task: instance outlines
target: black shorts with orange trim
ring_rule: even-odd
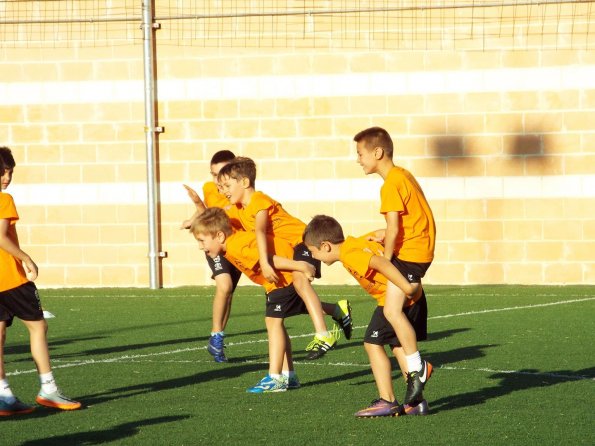
[[[432,262],[424,263],[420,263],[405,261],[393,256],[391,260],[392,263],[410,283],[420,283],[428,269]]]
[[[294,253],[293,260],[304,261],[311,264],[315,267],[315,278],[321,278],[321,262],[318,260],[313,258],[311,252],[304,243],[300,243],[294,247]]]
[[[233,286],[232,291],[234,291],[241,277],[241,272],[227,259],[224,256],[220,255],[214,258],[212,258],[205,254],[208,264],[212,272],[212,279],[221,274],[229,274],[231,277]]]

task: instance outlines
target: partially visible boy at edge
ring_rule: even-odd
[[[269,262],[266,239],[268,235],[286,240],[294,249],[293,259],[311,261],[311,255],[304,244],[302,239],[305,223],[290,214],[276,201],[262,192],[255,190],[256,167],[252,158],[238,157],[220,170],[218,178],[222,186],[222,190],[232,204],[236,206],[236,213],[230,214],[239,220],[244,230],[255,234],[260,258],[260,268],[265,279],[271,283],[275,283],[279,277]],[[305,349],[309,352],[306,358],[312,360],[320,358],[336,345],[337,339],[333,332],[328,330],[324,317],[324,313],[319,297],[308,279],[300,272],[293,272],[293,283],[298,294],[304,302],[311,318],[316,332],[314,339]],[[336,312],[332,316],[342,329],[347,339],[351,339],[352,323],[350,302],[346,300],[338,300]],[[315,261],[316,277],[320,277],[320,262]]]
[[[334,218],[323,215],[316,215],[305,228],[304,241],[312,253],[313,257],[330,266],[339,260],[345,268],[372,297],[377,300],[377,307],[372,316],[364,337],[364,346],[368,356],[379,394],[379,398],[372,401],[371,405],[355,413],[355,417],[369,417],[411,415],[424,415],[428,413],[428,406],[425,399],[411,404],[400,405],[394,394],[392,380],[392,369],[390,360],[385,350],[385,345],[389,345],[405,378],[408,374],[407,363],[403,349],[392,326],[384,316],[383,310],[388,282],[392,282],[411,295],[416,288],[405,279],[396,267],[383,256],[384,247],[379,243],[364,236],[359,238],[345,237],[341,226]],[[404,311],[415,330],[418,340],[424,340],[427,336],[427,303],[424,293],[406,302]]]
[[[215,282],[215,293],[212,304],[212,326],[207,350],[213,357],[215,362],[228,362],[224,350],[225,329],[230,316],[233,295],[242,274],[223,256],[211,257],[205,256]],[[202,213],[207,207],[218,207],[223,208],[232,206],[219,189],[217,178],[220,169],[235,158],[234,153],[229,150],[220,150],[213,155],[210,162],[210,171],[213,181],[207,181],[202,185],[204,202],[191,187],[183,184],[190,198],[195,205],[196,210],[191,218],[184,221],[181,227],[188,230],[194,218]]]
[[[11,326],[14,318],[19,318],[28,329],[32,356],[38,370],[41,388],[36,398],[37,403],[44,406],[65,410],[72,410],[80,408],[82,404],[63,395],[57,385],[51,370],[49,351],[47,340],[47,327],[37,289],[33,281],[38,277],[38,267],[29,255],[20,249],[16,228],[16,223],[19,218],[12,196],[1,191],[7,188],[11,181],[14,168],[16,164],[9,148],[0,147],[0,289],[0,416],[31,413],[36,407],[22,403],[13,393],[7,380],[4,364],[4,348],[6,337],[6,328]]]
[[[420,186],[411,173],[393,163],[393,141],[385,129],[378,127],[371,127],[360,132],[354,136],[357,153],[357,161],[362,167],[366,175],[375,173],[381,176],[384,181],[380,193],[381,199],[380,212],[384,215],[387,228],[379,233],[385,247],[384,255],[389,261],[395,256],[395,263],[401,273],[416,289],[412,296],[416,296],[421,291],[421,279],[425,274],[434,257],[436,228],[432,212]],[[417,345],[415,331],[403,310],[408,298],[405,293],[390,281],[387,287],[384,314],[393,327],[405,353],[408,367],[407,386],[404,403],[408,404],[420,401],[424,386],[432,371],[431,363],[422,360]]]
[[[271,283],[263,276],[259,262],[259,252],[254,232],[234,231],[231,225],[229,216],[221,208],[208,208],[193,221],[190,230],[198,242],[201,249],[210,257],[223,255],[253,282],[263,286],[266,297],[266,313],[265,322],[267,330],[269,349],[269,370],[267,375],[247,391],[251,393],[260,393],[279,392],[300,387],[300,383],[294,371],[291,344],[284,322],[284,318],[307,313],[306,306],[294,288],[292,272],[299,271],[310,281],[314,278],[315,268],[312,262],[292,260],[294,250],[289,243],[279,238],[267,237],[269,260],[278,272],[278,281]],[[327,314],[332,314],[336,308],[335,304],[321,303]]]

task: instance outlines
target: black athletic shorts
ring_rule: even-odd
[[[377,306],[374,312],[365,333],[364,342],[377,345],[388,345],[392,347],[401,345],[393,328],[384,315],[383,311],[385,307]],[[404,312],[411,323],[416,333],[417,341],[422,341],[427,339],[427,302],[424,292],[419,300],[413,305],[405,309]]]
[[[321,262],[318,260],[313,258],[311,253],[304,243],[300,243],[294,247],[294,253],[293,260],[305,261],[313,265],[316,269],[315,274],[315,278],[321,278]]]
[[[286,287],[274,290],[266,295],[266,309],[265,313],[266,317],[277,318],[285,318],[301,314],[307,314],[308,312],[305,304],[294,288],[293,284],[291,284]]]
[[[214,279],[215,276],[226,273],[230,275],[232,280],[233,286],[232,292],[234,291],[239,281],[241,276],[241,272],[227,259],[224,256],[220,255],[214,258],[212,258],[205,254],[208,264],[212,272],[211,278]]]
[[[44,319],[43,312],[37,289],[33,282],[28,282],[10,290],[0,292],[0,321],[5,321],[7,327],[12,325],[14,317],[27,321],[38,321]]]
[[[406,261],[396,258],[398,257],[393,256],[391,260],[392,263],[410,283],[420,283],[422,278],[425,274],[432,262],[424,263],[418,263]]]

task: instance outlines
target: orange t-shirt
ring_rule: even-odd
[[[282,205],[262,192],[256,191],[253,194],[248,205],[244,207],[238,208],[238,217],[244,230],[254,232],[255,226],[256,214],[262,210],[266,210],[268,217],[267,233],[275,238],[280,238],[287,241],[294,247],[303,242],[303,235],[306,225],[300,220],[292,216],[283,209]]]
[[[279,282],[275,283],[268,282],[261,273],[259,262],[259,255],[255,233],[241,230],[235,232],[226,239],[226,250],[225,257],[239,270],[255,283],[263,286],[267,294],[277,289],[286,287],[293,282],[292,271],[278,271]],[[267,237],[269,254],[293,259],[293,249],[287,241],[277,238],[270,237]]]
[[[232,205],[229,201],[226,196],[221,193],[214,182],[205,182],[203,186],[203,191],[204,203],[207,208],[216,207],[224,209],[230,218],[233,229],[242,229],[241,224],[238,219],[236,206]]]
[[[2,249],[0,249],[0,292],[13,289],[29,281],[23,268],[21,261]],[[18,238],[16,232],[16,223],[19,218],[14,201],[11,195],[0,192],[0,219],[5,219],[9,220],[8,237],[18,246]]]
[[[369,266],[370,260],[374,255],[383,256],[384,246],[377,242],[367,240],[367,236],[357,237],[359,238],[348,236],[342,244],[340,248],[339,259],[345,268],[358,282],[366,292],[376,299],[378,306],[384,306],[388,279],[382,274]],[[416,300],[408,299],[405,305],[408,307],[414,304]]]
[[[400,216],[400,225],[394,253],[399,259],[412,262],[423,263],[432,262],[434,255],[436,228],[433,214],[420,186],[411,173],[401,167],[395,166],[390,170],[380,190],[381,200],[380,212],[384,214],[391,212],[398,212]]]

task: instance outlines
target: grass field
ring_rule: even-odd
[[[93,445],[97,444],[172,445],[372,445],[399,444],[595,444],[595,418],[590,407],[595,398],[595,287],[427,286],[430,338],[420,345],[423,355],[435,365],[435,372],[425,391],[432,413],[426,417],[355,419],[353,414],[378,396],[362,344],[363,333],[375,304],[359,287],[317,287],[322,299],[333,302],[344,296],[352,301],[355,330],[351,341],[341,340],[339,346],[319,361],[304,361],[304,349],[313,334],[308,316],[293,317],[287,321],[297,362],[296,366],[303,388],[279,394],[252,395],[244,392],[267,372],[267,345],[264,324],[264,300],[260,287],[241,287],[236,293],[230,322],[227,328],[227,364],[214,364],[205,348],[210,328],[212,288],[202,287],[155,290],[131,289],[78,289],[40,290],[45,309],[57,315],[48,321],[54,372],[65,393],[85,403],[84,410],[59,413],[43,407],[28,415],[0,419],[0,445]],[[28,351],[28,335],[19,322],[9,329],[6,354],[8,378],[17,396],[31,404],[38,389],[38,378]],[[405,386],[401,377],[394,381],[397,396],[403,397]]]

